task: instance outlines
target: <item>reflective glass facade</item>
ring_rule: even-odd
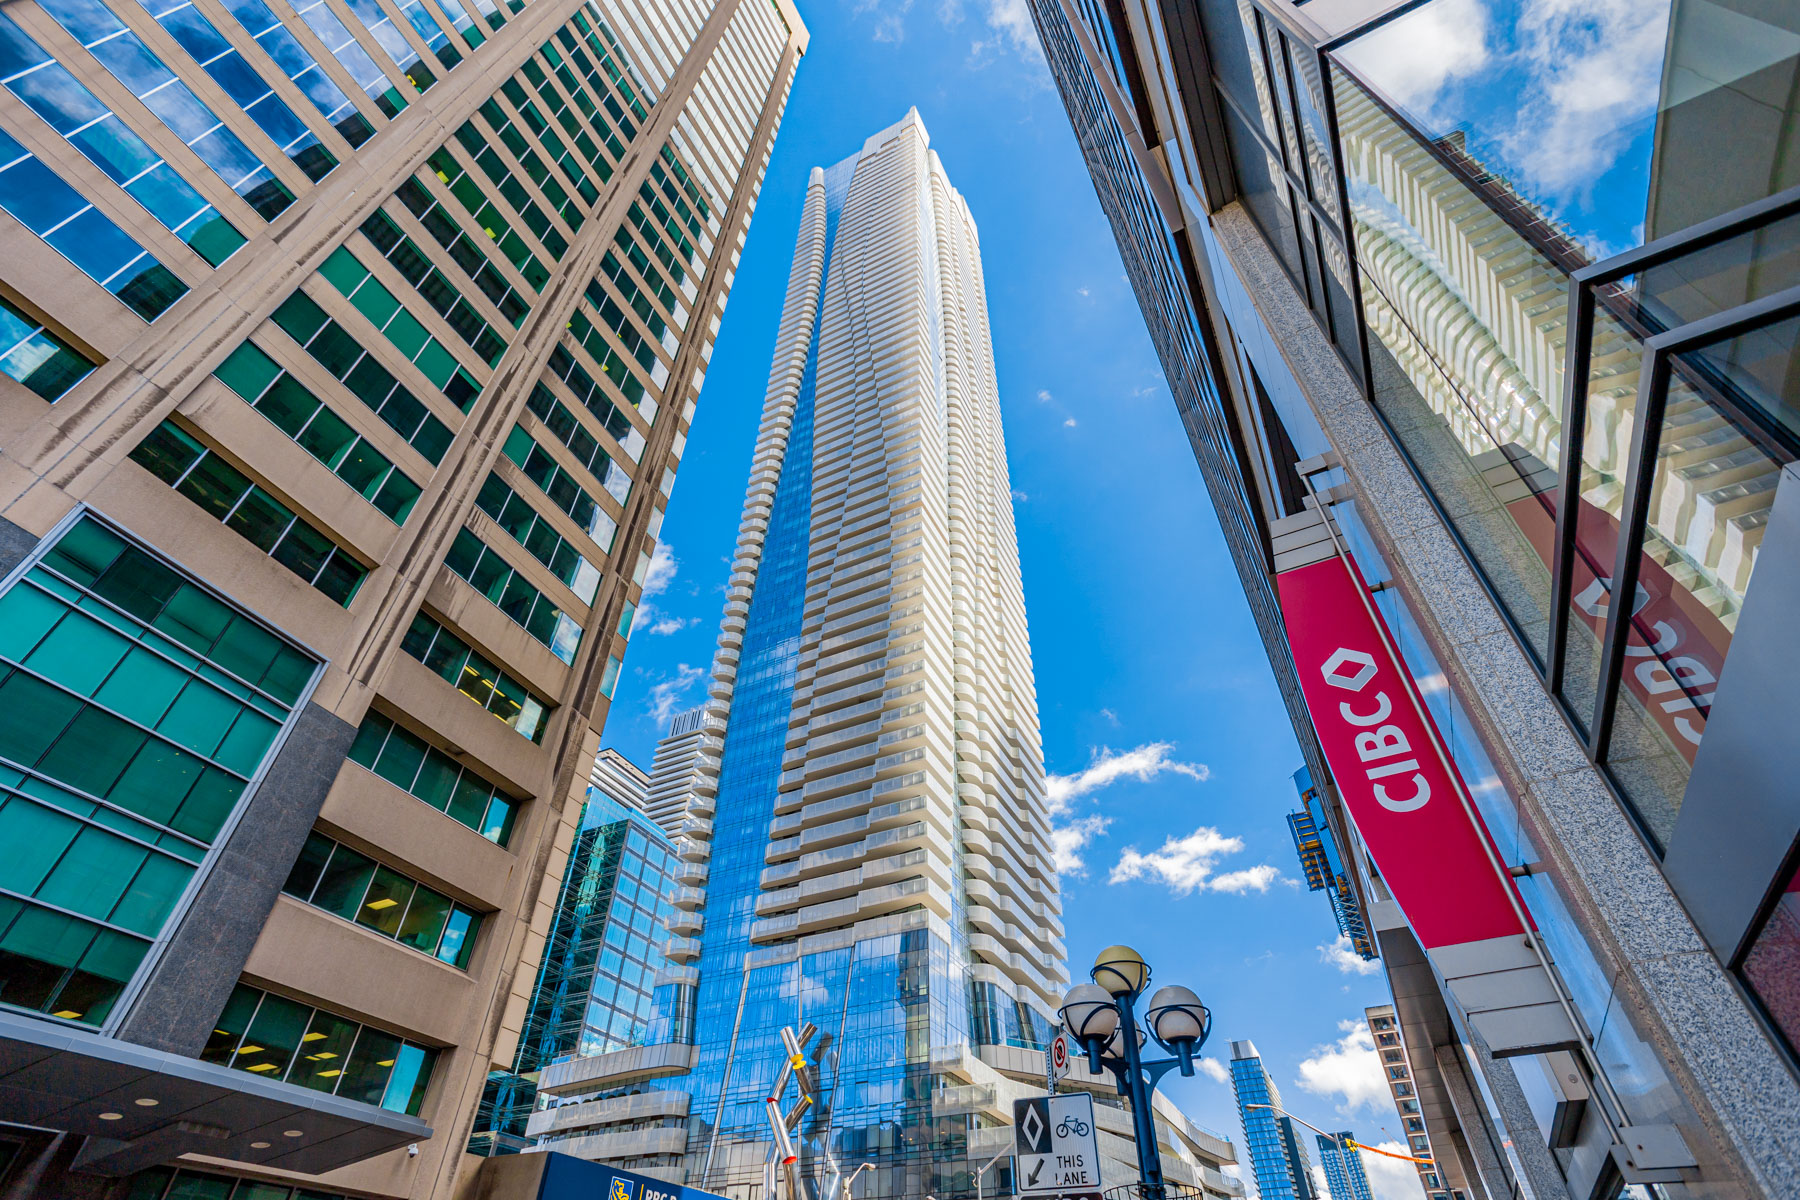
[[[1297,1154],[1291,1120],[1275,1111],[1282,1106],[1279,1091],[1250,1043],[1234,1043],[1234,1056],[1230,1064],[1232,1081],[1258,1194],[1264,1200],[1313,1200],[1315,1195],[1305,1160]]]
[[[1800,196],[1791,147],[1800,28],[1780,6],[1672,3],[1574,16],[1554,4],[1445,0],[1374,9],[1244,0],[1158,0],[1128,22],[1113,8],[1032,5],[1083,148],[1105,145],[1109,125],[1134,152],[1088,157],[1127,261],[1173,244],[1187,293],[1215,340],[1210,374],[1231,392],[1223,427],[1191,430],[1203,472],[1221,461],[1249,494],[1249,528],[1214,488],[1228,542],[1259,563],[1246,587],[1254,610],[1270,576],[1294,568],[1311,489],[1318,490],[1532,920],[1545,968],[1580,1033],[1579,1073],[1596,1091],[1581,1129],[1553,1131],[1558,1060],[1546,1053],[1490,1061],[1460,1001],[1408,973],[1410,932],[1371,929],[1411,1022],[1447,1021],[1461,1033],[1475,1093],[1496,1130],[1485,1187],[1615,1191],[1595,1152],[1635,1124],[1677,1128],[1697,1161],[1677,1172],[1622,1181],[1674,1197],[1723,1189],[1782,1196],[1800,1186],[1800,1161],[1782,1152],[1708,1157],[1715,1127],[1762,1147],[1772,1143],[1733,1103],[1737,1063],[1755,1060],[1784,1107],[1796,1104],[1786,910],[1800,825],[1786,731],[1761,719],[1791,673],[1790,503],[1796,490],[1793,388]],[[1485,1141],[1489,1134],[1409,1096],[1408,1135],[1417,1150],[1442,1132],[1440,1170],[1420,1173],[1432,1196],[1477,1185],[1450,1132]],[[1311,756],[1312,717],[1299,707],[1294,721],[1325,808],[1296,839],[1329,826],[1337,781]],[[1704,976],[1730,1022],[1673,1017],[1674,995]],[[1487,1072],[1520,1078],[1538,1127],[1509,1127]],[[1385,900],[1358,831],[1345,819],[1348,882]],[[1171,320],[1166,297],[1138,286],[1151,330]],[[1136,189],[1155,199],[1152,219],[1116,199]],[[1695,972],[1678,986],[1661,969],[1682,954]],[[1271,642],[1278,680],[1293,671],[1285,646]],[[1164,353],[1172,389],[1191,367]],[[1442,1064],[1419,1059],[1424,1087]]]
[[[688,983],[660,987],[652,1041],[674,1036],[677,1013],[693,1013],[692,1043],[700,1050],[699,1066],[683,1087],[691,1093],[690,1147],[716,1130],[738,1130],[760,1141],[767,1134],[762,1102],[782,1053],[778,1030],[801,1015],[774,1011],[770,1004],[781,996],[798,999],[793,967],[748,971],[749,939],[791,708],[807,573],[812,485],[812,440],[818,341],[815,328],[783,453],[767,534],[746,621],[739,679],[725,736],[708,879],[705,965],[691,997]],[[849,172],[840,171],[826,188],[827,246],[849,185]],[[747,1068],[732,1087],[733,1039],[747,1035],[740,1048]],[[744,998],[747,1021],[740,1019],[739,992]]]
[[[1374,1200],[1373,1195],[1360,1152],[1348,1146],[1354,1135],[1346,1130],[1331,1135],[1321,1134],[1315,1136],[1321,1166],[1325,1174],[1330,1200]]]
[[[661,950],[664,923],[673,912],[670,901],[676,858],[670,838],[645,815],[590,787],[582,823],[572,851],[512,1072],[491,1075],[469,1145],[470,1152],[485,1155],[512,1153],[527,1147],[527,1120],[538,1104],[532,1079],[544,1064],[573,1055],[591,1055],[647,1043],[655,976],[665,963]]]
[[[719,645],[712,704],[679,734],[723,728],[696,740],[662,817],[677,836],[679,893],[645,1049],[549,1067],[540,1090],[560,1105],[537,1123],[571,1151],[739,1197],[757,1194],[771,1138],[766,1099],[786,1059],[781,1029],[813,1023],[816,1096],[796,1130],[802,1176],[872,1162],[858,1189],[870,1197],[967,1196],[1011,1108],[971,1080],[996,1069],[1038,1080],[1063,958],[1017,556],[1007,512],[1003,443],[974,227],[913,113],[810,182]],[[640,200],[674,248],[705,241],[713,211],[676,160],[664,158]],[[857,368],[873,344],[895,361],[878,389]],[[632,1080],[630,1063],[650,1055],[686,1069]],[[969,662],[952,671],[952,639]]]

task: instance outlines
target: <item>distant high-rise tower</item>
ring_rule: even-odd
[[[647,811],[647,791],[650,780],[643,771],[615,749],[607,748],[597,753],[590,775],[590,782],[594,788],[618,805],[643,812]],[[591,819],[600,809],[590,798],[584,819],[584,827],[592,823]]]
[[[1252,1041],[1232,1041],[1231,1074],[1253,1172],[1261,1200],[1316,1200],[1317,1192],[1310,1174],[1310,1161],[1294,1122],[1279,1111],[1282,1104],[1278,1089],[1266,1070]]]
[[[710,821],[714,813],[724,718],[708,713],[705,705],[674,715],[654,754],[644,809],[671,837],[687,836],[691,841],[702,842],[710,839]]]
[[[512,1071],[490,1075],[468,1148],[477,1155],[516,1153],[529,1145],[528,1135],[556,1127],[547,1117],[527,1128],[536,1101],[535,1076],[550,1061],[578,1054],[595,1054],[644,1041],[647,1029],[655,974],[664,965],[656,927],[672,915],[674,846],[631,800],[597,786],[588,791],[583,822],[566,870]],[[633,772],[642,773],[614,751],[602,751]]]
[[[1354,1136],[1349,1130],[1330,1135],[1319,1135],[1315,1137],[1331,1200],[1373,1200],[1371,1188],[1358,1151],[1348,1147],[1347,1141]]]
[[[704,890],[704,906],[673,927],[650,1045],[545,1068],[540,1090],[575,1100],[595,1155],[734,1196],[758,1190],[771,1137],[764,1102],[782,1061],[781,1026],[815,1022],[818,1101],[799,1131],[805,1178],[828,1154],[844,1165],[877,1164],[857,1188],[866,1198],[970,1195],[972,1170],[1006,1144],[1012,1097],[1043,1086],[1043,1047],[1066,977],[1019,562],[976,228],[914,113],[869,139],[859,153],[810,179],[702,728],[681,717],[660,749],[650,791],[660,806],[666,773],[686,796],[717,796],[716,820],[687,808],[679,840],[679,881]],[[1230,1149],[1179,1121],[1167,1130],[1171,1176],[1195,1185]],[[649,1111],[686,1120],[682,1131],[638,1127]],[[702,739],[691,781],[683,757],[693,736]]]
[[[1438,1156],[1434,1151],[1395,1007],[1390,1004],[1366,1008],[1365,1014],[1404,1133],[1410,1154],[1416,1158],[1430,1160],[1414,1164],[1429,1200],[1451,1200],[1463,1194],[1464,1173],[1455,1156]]]

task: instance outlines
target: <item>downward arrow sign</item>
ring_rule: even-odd
[[[1026,1181],[1026,1187],[1034,1187],[1047,1159],[1039,1159],[1033,1168]]]

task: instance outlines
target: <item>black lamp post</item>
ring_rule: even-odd
[[[1103,1066],[1115,1076],[1118,1093],[1130,1099],[1144,1200],[1167,1200],[1150,1099],[1161,1077],[1177,1066],[1185,1077],[1193,1074],[1193,1055],[1210,1034],[1210,1014],[1192,990],[1179,986],[1165,986],[1151,996],[1145,1014],[1151,1035],[1174,1056],[1146,1062],[1141,1053],[1145,1034],[1139,1029],[1133,1009],[1150,981],[1151,968],[1135,950],[1122,945],[1102,950],[1089,974],[1095,982],[1070,989],[1059,1012],[1065,1027],[1087,1054],[1090,1072],[1098,1074]]]

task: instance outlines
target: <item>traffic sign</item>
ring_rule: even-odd
[[[1070,1057],[1073,1052],[1072,1039],[1068,1033],[1062,1031],[1053,1038],[1046,1050],[1048,1078],[1054,1083],[1067,1076],[1070,1068]]]
[[[1037,1197],[1099,1191],[1100,1176],[1092,1098],[1087,1092],[1077,1092],[1017,1100],[1014,1104],[1015,1155],[1015,1187],[1021,1197]]]

